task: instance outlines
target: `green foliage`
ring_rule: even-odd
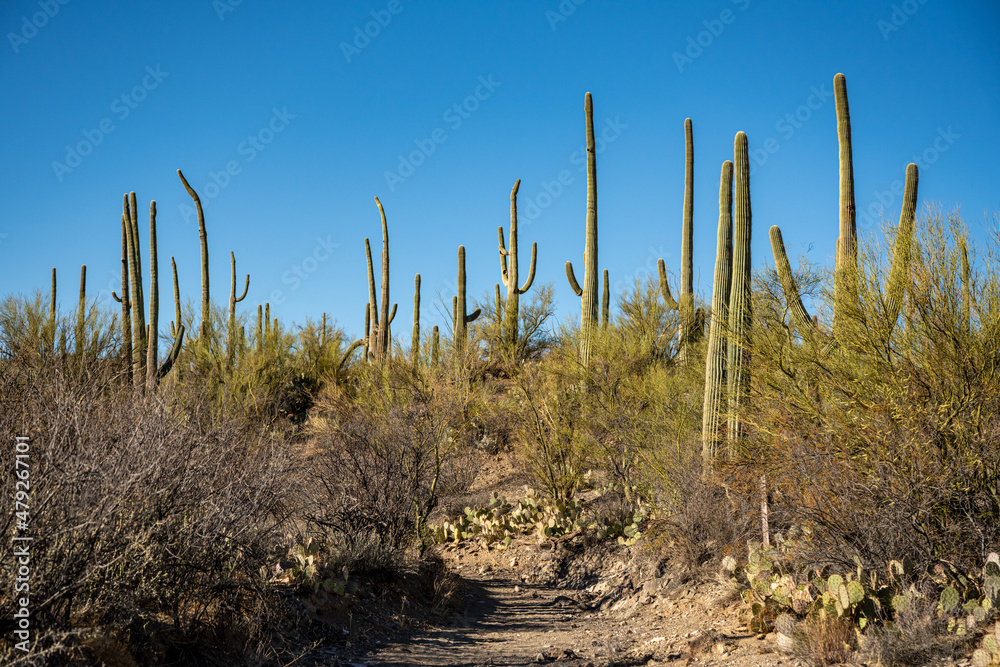
[[[296,542],[271,569],[262,568],[261,573],[264,578],[276,582],[292,585],[309,590],[314,593],[321,589],[342,596],[353,593],[357,590],[357,583],[343,576],[332,577],[324,575],[325,566],[321,559],[321,546],[319,541],[309,536],[304,542]]]
[[[585,529],[591,531],[599,539],[617,539],[620,544],[631,546],[641,537],[640,524],[646,517],[646,510],[642,507],[625,520],[599,521],[588,514],[586,506],[581,501],[537,496],[532,488],[526,488],[524,497],[514,505],[494,492],[488,506],[476,509],[466,507],[463,515],[453,522],[445,521],[439,526],[430,526],[437,542],[459,544],[466,541],[479,540],[489,548],[506,549],[516,537],[524,535],[533,536],[540,541],[556,538]]]
[[[859,563],[854,571],[836,574],[829,564],[818,569],[804,566],[798,558],[814,535],[809,528],[792,528],[785,534],[776,534],[774,546],[765,546],[751,541],[747,565],[738,566],[732,557],[723,563],[743,589],[741,595],[751,611],[750,628],[757,632],[768,632],[776,628],[783,615],[785,624],[807,618],[846,619],[860,631],[871,628],[875,623],[891,625],[897,615],[924,599],[936,600],[936,614],[942,631],[962,635],[972,632],[995,615],[994,580],[1000,573],[1000,557],[992,553],[979,577],[966,576],[948,563],[937,563],[921,575],[910,558],[890,561],[884,571],[864,569]]]

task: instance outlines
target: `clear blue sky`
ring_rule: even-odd
[[[496,226],[507,226],[511,185],[521,178],[521,263],[526,267],[532,240],[539,245],[536,284],[554,282],[560,319],[580,312],[564,275],[564,261],[583,262],[586,183],[578,164],[584,140],[583,93],[593,92],[597,130],[610,139],[598,158],[600,261],[616,286],[652,270],[661,255],[679,273],[685,117],[693,118],[695,147],[695,290],[710,295],[714,259],[719,171],[739,130],[746,131],[758,161],[752,176],[754,266],[772,262],[766,228],[780,224],[790,254],[829,264],[837,235],[837,143],[831,79],[839,71],[847,76],[852,116],[857,204],[862,213],[903,176],[906,163],[924,154],[919,199],[960,210],[979,237],[988,214],[1000,210],[1000,5],[992,1],[847,1],[820,3],[715,0],[708,2],[461,2],[398,0],[278,3],[249,0],[114,1],[7,0],[0,7],[0,79],[3,83],[0,188],[0,293],[47,290],[50,266],[59,268],[62,309],[73,309],[80,263],[88,264],[90,295],[119,288],[121,194],[137,191],[145,240],[149,199],[157,200],[162,299],[170,320],[169,256],[177,257],[183,297],[197,300],[200,291],[198,229],[175,170],[181,168],[206,202],[213,298],[228,300],[230,249],[236,252],[239,274],[252,273],[246,310],[266,301],[285,322],[329,312],[354,335],[361,333],[367,289],[363,239],[370,236],[377,259],[381,238],[376,194],[389,219],[393,301],[400,303],[395,333],[408,338],[415,272],[423,276],[423,325],[444,324],[431,303],[454,293],[457,245],[467,246],[469,294],[478,297],[499,281]],[[898,195],[886,212],[898,217]]]

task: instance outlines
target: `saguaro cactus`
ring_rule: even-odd
[[[435,324],[432,328],[432,343],[431,362],[433,366],[437,366],[439,361],[439,350],[440,340],[439,327]]]
[[[850,117],[845,77],[841,72],[834,76],[834,90],[839,150],[839,230],[835,266],[834,301],[834,336],[842,327],[838,325],[852,312],[857,310],[857,242],[851,131]]]
[[[969,331],[971,327],[972,298],[971,271],[966,238],[964,234],[958,237],[961,266],[962,288],[961,315],[961,326],[964,331]]]
[[[377,360],[383,360],[387,358],[391,339],[390,330],[390,325],[396,314],[397,304],[393,304],[390,313],[389,302],[389,257],[387,224],[384,210],[378,198],[374,197],[381,216],[383,241],[381,307],[376,297],[373,266],[369,239],[365,237],[365,244],[368,269],[370,304],[369,308],[370,316],[369,347],[372,357]]]
[[[371,302],[366,303],[364,321],[363,346],[363,359],[369,362],[371,351]],[[369,273],[370,271],[370,264],[369,262]]]
[[[153,390],[158,382],[169,372],[180,352],[185,330],[183,324],[178,324],[172,347],[162,365],[158,363],[158,306],[159,300],[157,246],[156,227],[156,202],[151,200],[150,207],[150,305],[149,322],[146,333],[147,344],[146,373],[146,385],[148,389]]]
[[[158,360],[158,325],[159,303],[157,242],[156,231],[156,201],[150,201],[150,289],[149,322],[147,326],[147,354],[146,363],[147,375],[146,379],[147,387],[151,389],[155,386]]]
[[[133,339],[132,346],[132,361],[133,365],[132,376],[134,385],[138,388],[142,388],[145,378],[145,370],[147,339],[146,341],[147,330],[145,320],[143,287],[141,275],[141,253],[138,242],[137,206],[135,193],[131,192],[124,197],[123,206],[126,223],[129,264],[132,328]]]
[[[682,218],[681,277],[678,299],[676,301],[670,291],[663,259],[658,260],[661,293],[669,309],[678,310],[678,350],[680,363],[686,363],[689,357],[689,347],[700,335],[699,317],[694,308],[693,279],[693,168],[694,157],[692,121],[689,117],[684,123],[685,133],[685,169],[684,198]]]
[[[748,143],[746,134],[742,131],[737,133],[734,146],[734,220],[733,265],[729,304],[729,341],[727,352],[727,384],[729,401],[728,434],[731,449],[745,434],[743,415],[748,397],[750,380],[749,371],[750,353],[746,346],[752,324],[751,293],[751,246],[752,218],[750,197]]]
[[[77,312],[77,323],[75,333],[76,356],[82,359],[85,351],[86,296],[86,265],[81,266],[79,298]]]
[[[886,321],[893,326],[898,318],[902,300],[909,274],[910,258],[916,210],[919,174],[917,164],[910,163],[906,170],[902,207],[896,235],[891,266],[887,281],[885,311]]]
[[[56,268],[53,267],[51,273],[51,282],[49,312],[49,317],[46,334],[47,344],[53,356],[56,354],[56,337],[57,293],[57,285]]]
[[[236,304],[244,300],[247,294],[250,280],[249,274],[246,274],[244,290],[240,296],[236,296],[236,264],[234,252],[231,250],[231,285],[228,314],[226,350],[227,363],[231,368],[235,361],[236,347],[236,313],[235,315]]]
[[[421,277],[419,273],[415,275],[414,284],[414,297],[413,326],[411,340],[411,364],[415,367],[419,364],[420,333],[420,295]]]
[[[598,324],[598,241],[596,175],[596,156],[593,121],[593,106],[591,93],[587,92],[585,98],[587,167],[587,198],[586,231],[584,258],[584,283],[582,288],[577,281],[571,262],[567,261],[565,267],[568,281],[575,294],[581,297],[581,336],[580,359],[584,366],[589,366],[591,347],[591,329]]]
[[[147,386],[152,387],[169,372],[179,354],[184,334],[184,326],[180,324],[179,305],[177,307],[178,326],[172,328],[174,343],[170,352],[162,365],[158,365],[158,275],[156,225],[156,201],[150,202],[150,323],[146,324],[141,305],[144,301],[140,270],[141,258],[138,229],[136,195],[132,192],[124,197],[122,221],[123,240],[122,297],[112,292],[113,299],[122,303],[123,327],[123,357],[132,359],[129,375],[137,389]],[[175,301],[179,304],[179,296],[176,292],[176,265],[174,265]]]
[[[517,194],[521,180],[517,178],[510,195],[510,220],[509,251],[505,246],[502,226],[498,226],[499,248],[502,282],[507,289],[507,296],[501,329],[504,339],[512,345],[516,343],[518,332],[519,296],[527,292],[534,280],[537,255],[537,243],[533,243],[528,277],[522,286],[518,287],[519,275],[518,260]],[[500,320],[500,311],[498,306],[498,320]]]
[[[685,136],[685,190],[683,208],[681,261],[681,281],[679,299],[679,359],[682,364],[688,361],[690,344],[696,337],[695,332],[693,282],[693,167],[694,158],[692,121],[688,117],[684,122]]]
[[[199,230],[201,257],[202,289],[201,319],[200,334],[204,341],[208,341],[208,336],[211,319],[209,272],[209,259],[206,228],[202,205],[198,195],[185,178],[179,168],[177,173],[186,190],[193,200],[196,207]]]
[[[719,219],[712,299],[712,314],[707,346],[702,439],[703,456],[707,469],[713,459],[717,456],[720,445],[724,438],[720,432],[726,407],[726,370],[728,311],[732,274],[733,162],[727,160],[723,163],[720,178],[719,205]]]
[[[122,214],[122,247],[121,288],[122,296],[120,297],[112,290],[112,297],[122,305],[122,357],[127,370],[127,382],[132,380],[132,328],[129,273],[129,249],[126,216]]]
[[[453,335],[455,350],[463,350],[467,342],[468,336],[467,325],[475,321],[481,315],[481,309],[477,308],[470,315],[467,311],[466,286],[465,249],[463,244],[458,247],[458,295],[453,298],[453,310],[454,328]]]

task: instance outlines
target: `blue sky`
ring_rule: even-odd
[[[597,131],[607,139],[598,157],[600,264],[619,288],[654,269],[658,256],[679,274],[684,157],[683,119],[693,118],[695,149],[695,290],[710,296],[714,260],[719,170],[740,130],[747,132],[755,164],[751,180],[754,266],[772,262],[766,228],[780,224],[790,254],[829,265],[837,236],[837,145],[832,78],[845,72],[850,96],[859,227],[882,200],[894,219],[901,203],[891,189],[914,156],[921,156],[920,202],[960,208],[975,236],[984,237],[987,217],[1000,209],[1000,39],[1000,6],[995,2],[923,0],[810,3],[731,0],[685,3],[578,0],[503,3],[402,0],[273,3],[256,0],[106,1],[6,0],[0,7],[3,146],[0,173],[0,293],[47,290],[50,266],[59,268],[61,308],[73,309],[80,264],[88,264],[89,295],[104,297],[119,284],[121,195],[136,190],[145,240],[149,199],[157,200],[160,269],[176,256],[184,299],[199,299],[198,227],[175,171],[180,167],[206,203],[213,298],[228,300],[230,251],[236,251],[239,272],[252,274],[246,310],[266,301],[282,320],[300,322],[326,311],[355,336],[361,332],[367,288],[363,238],[370,237],[377,257],[382,233],[374,196],[380,196],[389,220],[393,301],[400,303],[395,334],[408,338],[415,272],[423,275],[422,325],[445,324],[432,302],[454,293],[457,246],[466,246],[469,294],[479,297],[500,280],[496,228],[508,224],[510,188],[520,178],[522,267],[527,265],[532,240],[539,244],[536,284],[554,283],[559,318],[577,315],[580,307],[564,276],[564,261],[583,262],[586,183],[582,168],[584,92],[593,92]],[[170,320],[169,271],[163,270],[161,293]]]

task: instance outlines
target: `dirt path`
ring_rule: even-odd
[[[445,627],[431,628],[369,654],[364,660],[351,664],[389,666],[511,666],[546,664],[568,666],[724,664],[743,667],[794,664],[773,652],[773,642],[759,639],[742,628],[737,604],[718,608],[718,591],[709,584],[677,588],[672,594],[649,594],[657,587],[646,584],[635,590],[626,585],[599,596],[586,591],[528,584],[515,568],[484,566],[467,558],[460,564],[453,558],[448,565],[464,579],[468,597],[462,614],[457,616]]]

